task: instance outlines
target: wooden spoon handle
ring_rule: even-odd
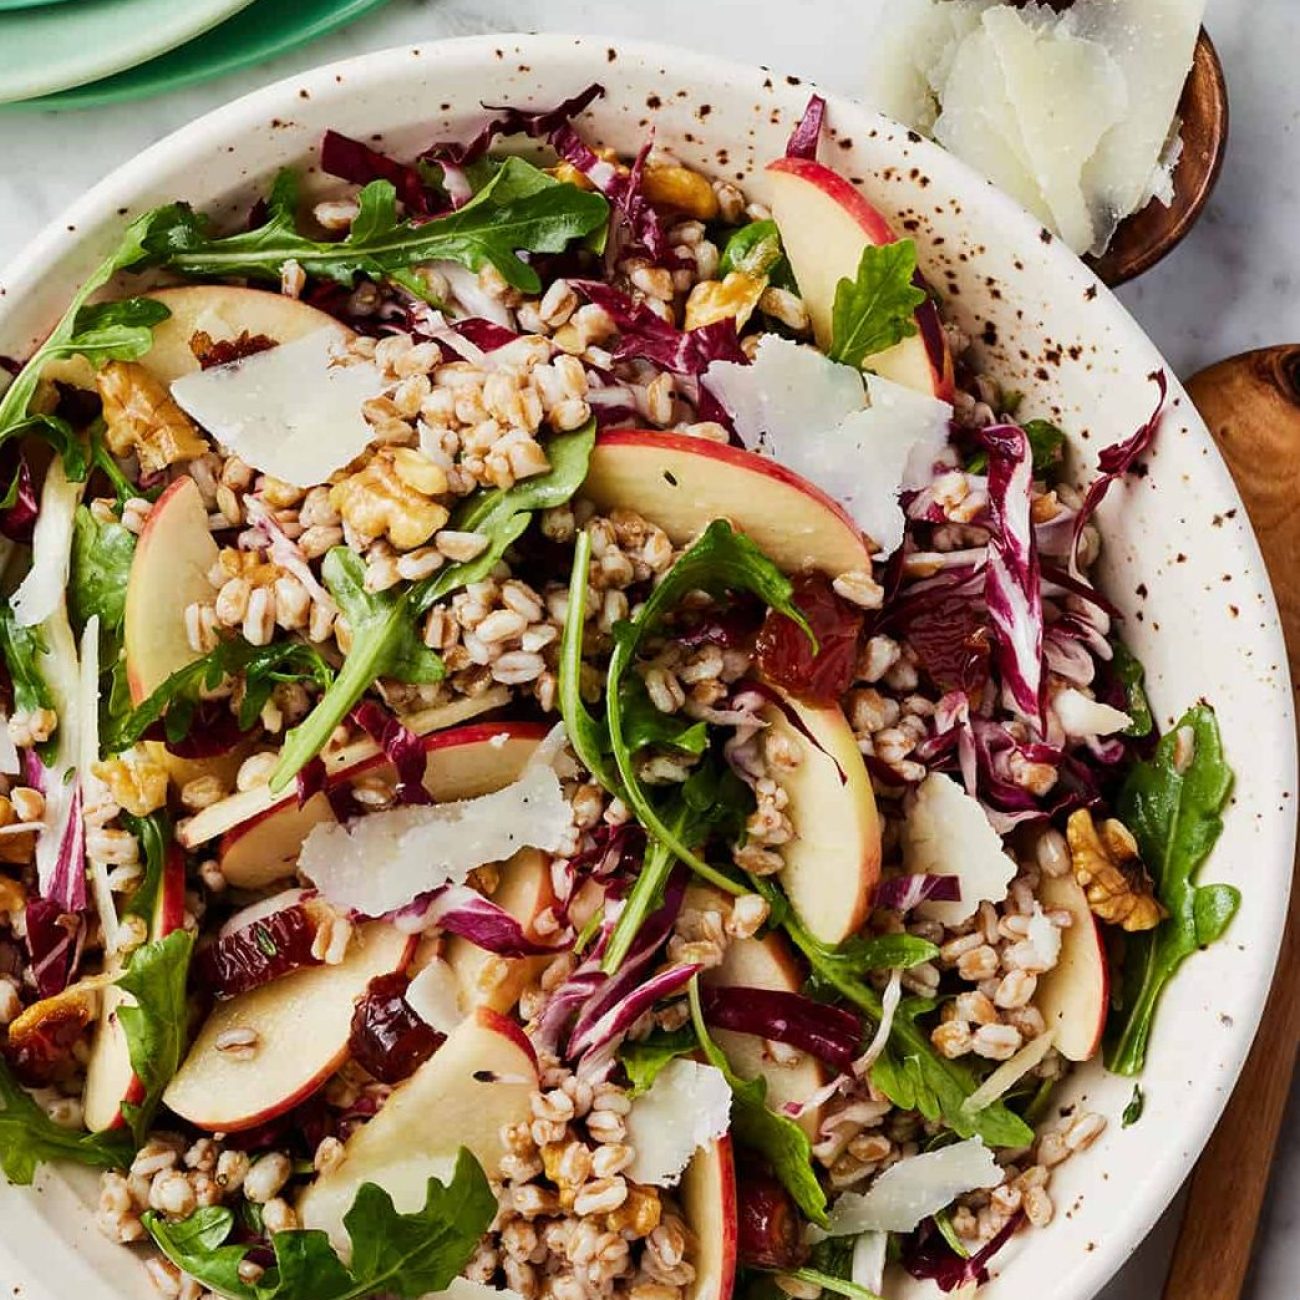
[[[1293,884],[1286,928],[1274,980],[1254,1045],[1233,1096],[1192,1177],[1189,1197],[1164,1292],[1164,1300],[1237,1300],[1243,1288],[1293,1074],[1300,1031],[1300,878]],[[1247,353],[1204,370],[1187,382],[1188,390],[1223,452],[1251,516],[1280,605],[1293,680],[1300,682],[1300,512],[1294,503],[1300,480],[1300,344]]]

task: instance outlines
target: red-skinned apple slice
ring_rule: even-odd
[[[185,475],[175,480],[155,503],[140,534],[130,570],[125,603],[124,636],[127,677],[133,705],[141,703],[173,673],[198,657],[188,642],[184,622],[185,609],[193,602],[211,600],[215,592],[207,574],[218,559],[218,548],[209,531],[207,512],[195,480]]]
[[[98,1132],[123,1125],[121,1104],[138,1104],[145,1098],[145,1087],[132,1071],[126,1037],[119,1023],[117,1010],[130,997],[113,984],[102,990],[97,1024],[91,1046],[83,1097],[84,1120],[89,1131]],[[185,867],[183,854],[178,845],[172,844],[165,859],[150,927],[150,940],[160,940],[184,925]],[[111,960],[110,969],[120,970],[120,964]]]
[[[871,895],[879,879],[882,853],[880,823],[871,782],[851,728],[840,707],[808,704],[769,685],[781,702],[769,702],[761,712],[772,733],[784,736],[802,756],[797,767],[776,777],[789,798],[787,810],[796,835],[782,850],[785,864],[780,877],[796,913],[816,939],[828,945],[838,944],[861,930],[870,909]]]
[[[1045,911],[1064,910],[1070,913],[1073,924],[1061,931],[1061,948],[1056,966],[1040,977],[1035,1001],[1048,1030],[1056,1029],[1055,1048],[1067,1059],[1080,1062],[1091,1059],[1100,1048],[1109,1002],[1110,970],[1100,926],[1090,910],[1084,891],[1072,875],[1053,877],[1043,875],[1038,895]]]
[[[217,856],[228,883],[254,890],[291,874],[305,838],[314,826],[335,820],[327,795],[319,791],[300,806],[294,794],[275,800],[263,786],[214,805],[204,813],[215,814],[224,804],[227,815],[240,817],[238,825],[223,836]],[[470,798],[499,789],[516,779],[547,729],[544,724],[513,722],[475,724],[432,732],[424,738],[427,757],[424,785],[437,802]],[[370,740],[362,740],[332,755],[328,764],[330,785],[350,781],[358,777],[392,769],[382,752]],[[215,815],[195,833],[193,822],[187,829],[187,844],[211,837]]]
[[[734,1286],[737,1258],[737,1190],[731,1138],[724,1136],[696,1153],[683,1176],[680,1195],[685,1220],[696,1240],[695,1278],[687,1290],[687,1300],[730,1300]]]
[[[778,1063],[768,1051],[764,1040],[754,1035],[717,1029],[712,1034],[738,1076],[747,1080],[760,1076],[766,1080],[768,1105],[779,1112],[786,1103],[803,1103],[828,1081],[825,1065],[806,1052],[793,1064]],[[764,936],[735,939],[727,946],[722,963],[702,976],[705,984],[766,989],[794,993],[800,992],[805,981],[800,962],[784,937],[773,931]],[[724,911],[728,903],[718,891],[691,886],[684,905],[697,908],[702,904]],[[814,1137],[821,1118],[821,1108],[811,1108],[797,1121]],[[704,901],[704,894],[712,895],[712,901]]]
[[[490,1178],[496,1175],[505,1147],[500,1136],[504,1127],[530,1119],[530,1095],[539,1083],[536,1058],[530,1043],[516,1024],[491,1008],[481,1007],[452,1032],[435,1054],[392,1092],[378,1115],[347,1138],[344,1160],[305,1189],[297,1204],[302,1227],[326,1231],[336,1249],[345,1254],[350,1243],[342,1222],[363,1182],[374,1183],[390,1193],[399,1212],[411,1212],[423,1205],[430,1176],[447,1182],[460,1147],[470,1149]]]
[[[215,1006],[164,1096],[165,1104],[182,1118],[208,1131],[240,1131],[268,1121],[310,1096],[346,1060],[354,1005],[374,978],[405,968],[417,942],[383,921],[362,925],[342,963],[302,969]],[[234,1029],[252,1030],[257,1036],[255,1053],[247,1059],[218,1047],[225,1034]]]
[[[740,448],[684,434],[655,431],[619,430],[598,435],[581,494],[604,512],[617,508],[631,509],[661,527],[677,546],[689,542],[717,518],[725,518],[747,535],[787,573],[816,568],[831,577],[871,567],[870,550],[860,528],[838,503],[816,486],[768,457]]]
[[[815,160],[783,157],[768,164],[765,178],[772,211],[821,349],[831,345],[833,308],[837,286],[842,279],[855,279],[865,246],[892,243],[897,237],[885,219],[846,178]],[[928,299],[916,312],[917,333],[889,350],[864,359],[864,367],[897,382],[951,403],[955,390],[953,361],[936,307]]]
[[[484,949],[465,937],[452,935],[447,940],[444,956],[456,979],[460,1004],[464,1012],[481,1005],[503,1012],[514,1006],[526,986],[542,972],[553,958],[549,956],[503,958]],[[498,886],[491,899],[520,923],[527,937],[542,942],[548,941],[534,929],[536,919],[556,902],[548,856],[535,849],[529,848],[521,851],[501,867]]]

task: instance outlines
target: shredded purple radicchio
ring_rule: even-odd
[[[914,873],[895,876],[880,882],[873,900],[873,906],[905,913],[927,901],[946,902],[957,902],[961,900],[960,880],[957,876],[923,873]]]
[[[398,804],[427,805],[434,801],[424,785],[427,760],[423,741],[401,723],[399,719],[376,701],[366,700],[353,709],[351,718],[380,748],[396,770],[397,776],[395,794]]]
[[[26,908],[26,943],[31,963],[31,970],[38,996],[44,998],[52,997],[65,989],[72,977],[81,946],[80,932],[85,928],[81,917],[69,912],[52,899],[34,898],[28,901]]]
[[[493,901],[466,885],[448,885],[417,900],[389,918],[398,930],[413,933],[435,928],[464,937],[477,946],[500,956],[513,957],[544,955],[570,946],[574,938],[571,929],[563,929],[545,944],[529,938],[519,921]]]
[[[26,543],[31,541],[39,509],[38,501],[29,465],[25,457],[19,454],[9,480],[14,497],[13,503],[0,511],[0,534],[12,541]]]
[[[52,834],[57,828],[59,835],[57,853],[51,866],[42,870],[39,885],[41,896],[54,902],[67,912],[80,913],[88,906],[85,866],[85,831],[82,813],[82,792],[80,780],[74,777],[73,784],[61,792],[70,801],[67,810],[54,824],[37,833],[44,835]],[[49,802],[58,777],[46,768],[33,749],[22,751],[24,778],[28,785],[44,794]]]
[[[342,180],[361,185],[377,180],[390,181],[409,214],[415,216],[431,216],[439,205],[437,197],[414,166],[401,163],[359,141],[333,130],[327,130],[320,144],[320,165],[323,171]]]
[[[706,986],[702,993],[703,1009],[706,1021],[716,1028],[754,1035],[764,1039],[781,1042],[823,1060],[840,1072],[848,1070],[862,1043],[862,1025],[856,1016],[843,1009],[814,1001],[797,993],[763,988],[736,986]]]
[[[969,1285],[981,1285],[988,1280],[988,1264],[1025,1221],[1023,1213],[1017,1213],[977,1252],[964,1260],[953,1251],[931,1219],[924,1221],[904,1247],[902,1263],[910,1275],[920,1280],[933,1280],[943,1292],[948,1293]]]
[[[1043,614],[1040,569],[1031,516],[1033,484],[1032,448],[1025,433],[1016,425],[999,425],[983,429],[981,436],[989,455],[989,495],[994,528],[989,550],[984,593],[992,625],[994,649],[1004,689],[1015,709],[1027,719],[1043,722]]]
[[[804,113],[788,140],[785,153],[787,157],[815,160],[822,131],[826,106],[825,100],[819,95],[814,94],[810,98]]]

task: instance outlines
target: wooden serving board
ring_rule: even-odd
[[[1235,1300],[1242,1294],[1300,1043],[1300,865],[1298,861],[1275,978],[1254,1045],[1228,1107],[1196,1166],[1163,1300]],[[1293,683],[1300,683],[1300,429],[1300,344],[1249,352],[1198,372],[1186,386],[1224,455],[1251,516],[1280,606]]]

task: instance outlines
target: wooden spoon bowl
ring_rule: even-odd
[[[1113,288],[1143,273],[1169,253],[1183,240],[1204,210],[1220,174],[1228,140],[1229,116],[1226,82],[1216,49],[1203,28],[1195,48],[1193,64],[1178,107],[1183,147],[1173,175],[1174,202],[1168,208],[1155,198],[1120,224],[1107,251],[1100,257],[1086,259],[1103,281]]]

